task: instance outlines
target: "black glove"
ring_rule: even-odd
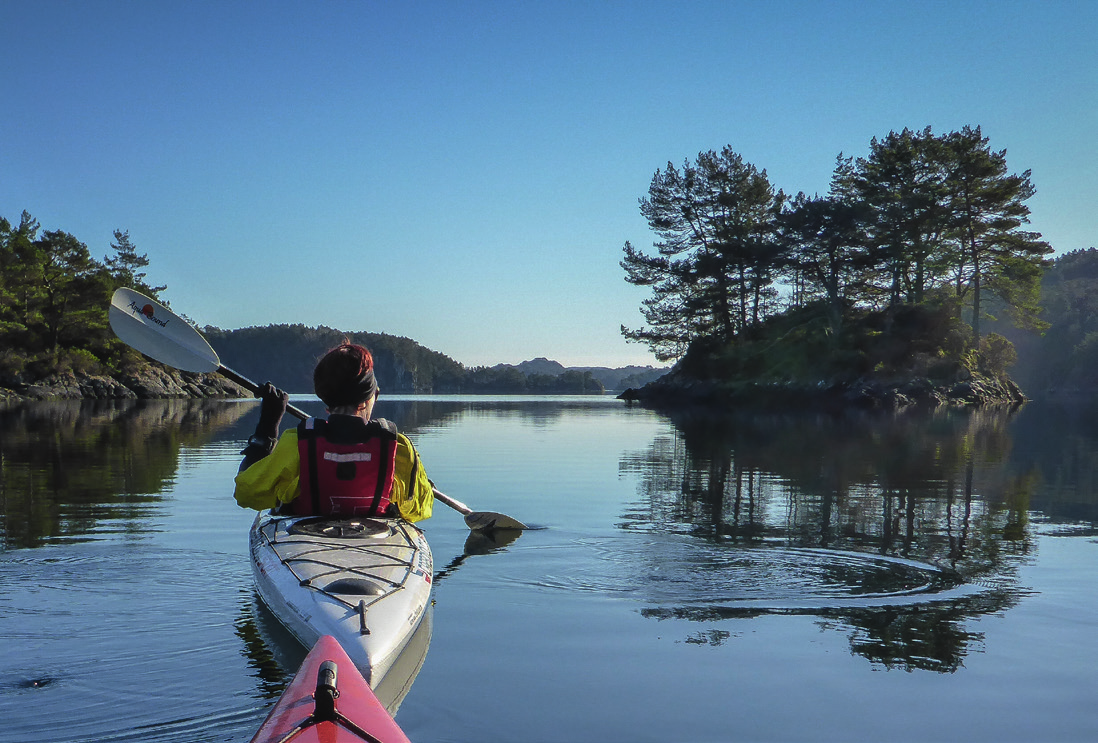
[[[274,386],[269,382],[265,382],[254,395],[262,400],[261,406],[260,419],[255,430],[255,438],[277,439],[280,422],[288,406],[288,394]]]

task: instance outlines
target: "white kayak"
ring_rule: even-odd
[[[272,613],[305,647],[312,647],[324,634],[335,637],[372,688],[378,686],[427,613],[432,583],[432,554],[422,531],[403,519],[383,519],[279,516],[261,512],[257,517],[250,532],[250,554],[257,593]]]

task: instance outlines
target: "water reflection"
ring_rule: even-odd
[[[265,700],[272,702],[278,698],[289,683],[294,672],[305,658],[306,650],[269,612],[257,597],[253,588],[242,589],[241,612],[235,623],[235,633],[243,643],[243,648],[254,676],[259,680],[259,690]]]
[[[1035,544],[1027,515],[1040,478],[1033,462],[1021,469],[1011,462],[1011,411],[987,410],[889,417],[715,416],[695,412],[673,416],[674,431],[656,438],[646,450],[623,457],[621,470],[639,475],[641,500],[626,512],[620,527],[627,532],[689,536],[689,547],[665,545],[649,563],[646,583],[652,605],[641,612],[646,617],[704,622],[763,614],[807,614],[819,617],[821,626],[848,633],[852,652],[882,666],[950,672],[959,668],[965,655],[980,647],[983,635],[966,629],[968,620],[1012,607],[1018,601],[1017,570]],[[706,632],[688,637],[687,642],[719,645],[728,637]],[[668,580],[679,583],[676,593],[668,595]]]
[[[677,417],[673,434],[655,440],[648,450],[625,457],[620,468],[640,474],[645,497],[637,510],[626,513],[625,529],[663,528],[667,523],[702,537],[752,543],[777,538],[792,546],[871,550],[881,554],[920,559],[970,573],[995,571],[1004,553],[1023,554],[1032,546],[1025,523],[1037,478],[1035,469],[1019,473],[1003,466],[1010,454],[1009,411],[980,411],[904,417],[828,418],[738,417],[721,419],[699,415]]]
[[[160,502],[160,495],[175,478],[181,446],[197,446],[209,440],[217,430],[229,426],[250,409],[249,405],[209,400],[117,401],[56,401],[7,404],[0,408],[0,500],[3,508],[0,523],[4,549],[39,546],[44,544],[87,539],[106,528],[124,535],[141,533]]]
[[[1013,441],[1011,464],[1015,469],[1040,471],[1040,489],[1031,504],[1032,508],[1041,512],[1042,517],[1055,523],[1083,524],[1088,528],[1098,522],[1098,452],[1098,404],[1093,400],[1062,399],[1027,405],[1017,414],[1017,425],[1012,427]]]
[[[241,604],[242,611],[236,622],[236,634],[244,644],[244,651],[254,675],[259,679],[261,692],[265,700],[272,703],[279,697],[303,662],[308,651],[269,611],[252,589],[248,589],[248,599]],[[395,715],[424,664],[432,638],[433,626],[433,609],[429,608],[391,668],[373,689],[375,695],[391,715]]]
[[[471,556],[485,555],[506,550],[508,546],[514,543],[522,534],[522,530],[516,529],[503,529],[489,528],[471,530],[465,542],[462,553],[454,558],[444,567],[436,572],[433,579],[435,587],[442,580],[455,572]]]
[[[449,426],[462,419],[516,419],[537,428],[548,428],[580,410],[586,413],[604,411],[612,414],[620,410],[622,404],[611,396],[520,396],[506,397],[462,396],[408,396],[391,398],[381,395],[375,410],[377,415],[393,421],[402,432],[411,433],[427,428]],[[316,411],[306,408],[306,412],[323,415],[322,408]]]

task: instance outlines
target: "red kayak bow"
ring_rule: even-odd
[[[340,645],[333,637],[325,635],[318,640],[254,737],[250,743],[393,743],[409,743],[408,739],[379,701]]]

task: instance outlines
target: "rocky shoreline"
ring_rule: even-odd
[[[909,408],[934,408],[938,407],[971,408],[993,405],[1020,405],[1029,399],[1010,377],[999,377],[967,372],[947,382],[920,377],[896,380],[862,378],[849,382],[821,383],[815,386],[771,383],[729,383],[716,380],[699,380],[674,371],[640,388],[630,388],[618,395],[620,399],[656,408],[700,405],[721,408],[783,409],[798,408],[829,411],[864,410],[898,411]],[[0,379],[0,400],[220,398],[252,398],[252,393],[218,374],[199,374],[151,365],[135,375],[102,376],[79,373],[60,374],[37,380]]]
[[[656,408],[703,405],[718,408],[745,408],[767,410],[796,408],[834,412],[849,410],[899,411],[909,408],[973,408],[985,406],[1022,405],[1028,398],[1011,378],[965,372],[950,380],[934,380],[924,377],[889,379],[860,378],[849,382],[822,382],[815,386],[774,383],[729,383],[713,380],[700,380],[673,372],[641,388],[625,390],[618,398]]]
[[[100,399],[225,398],[239,398],[252,397],[251,393],[240,386],[217,374],[201,374],[181,371],[159,366],[150,365],[135,375],[102,376],[79,373],[60,374],[37,380],[13,379],[0,379],[0,400]]]

